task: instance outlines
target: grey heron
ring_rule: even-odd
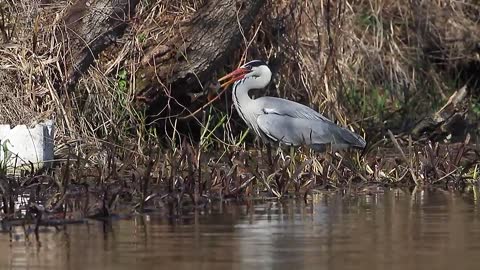
[[[219,79],[219,82],[225,81],[221,87],[227,87],[233,83],[232,96],[234,105],[238,113],[252,131],[267,143],[277,143],[289,146],[307,146],[314,150],[324,152],[329,145],[333,150],[349,148],[363,149],[366,144],[365,140],[360,136],[345,128],[339,126],[316,111],[307,106],[285,99],[267,96],[253,99],[249,96],[250,89],[261,89],[266,87],[271,80],[272,74],[266,63],[260,60],[253,60],[243,65],[232,72]]]

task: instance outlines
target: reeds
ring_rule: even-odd
[[[319,190],[351,186],[361,187],[374,184],[403,185],[440,185],[458,188],[477,182],[479,177],[478,146],[474,145],[475,133],[455,144],[412,140],[408,135],[394,136],[409,130],[421,118],[435,111],[460,84],[468,83],[471,89],[478,89],[478,81],[468,74],[467,66],[475,63],[475,47],[469,49],[479,28],[474,15],[480,12],[478,6],[462,2],[426,1],[422,4],[393,1],[299,1],[293,0],[269,1],[254,27],[246,30],[239,51],[229,59],[231,65],[241,59],[261,58],[267,60],[275,75],[273,82],[262,95],[274,95],[308,104],[342,125],[351,127],[367,137],[369,147],[363,154],[355,152],[318,154],[302,149],[276,151],[269,157],[265,148],[256,141],[236,115],[227,96],[199,113],[193,120],[200,128],[200,134],[186,134],[179,131],[179,115],[170,114],[167,106],[156,120],[162,120],[173,128],[157,127],[147,120],[151,116],[136,110],[133,103],[138,82],[135,73],[142,61],[144,49],[154,44],[159,48],[185,26],[203,1],[143,1],[138,5],[136,21],[118,43],[104,52],[71,92],[59,90],[55,84],[62,81],[61,52],[55,35],[58,19],[68,6],[67,0],[41,6],[22,0],[15,5],[10,1],[0,2],[0,123],[31,124],[39,120],[56,117],[57,166],[47,172],[25,171],[22,176],[0,175],[3,216],[12,218],[20,213],[19,209],[48,213],[78,211],[84,216],[104,216],[126,207],[141,211],[150,208],[198,206],[207,204],[211,200],[222,200],[231,198],[308,196]],[[433,16],[421,16],[425,10],[453,20],[456,24],[443,25]],[[457,26],[465,36],[452,43],[448,40]],[[478,118],[473,109],[467,116],[473,121]]]

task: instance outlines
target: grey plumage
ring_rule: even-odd
[[[360,136],[343,127],[337,125],[327,118],[307,106],[291,101],[284,99],[272,97],[263,97],[255,99],[251,99],[248,94],[248,90],[263,88],[270,82],[271,77],[271,73],[269,69],[264,63],[257,60],[248,63],[220,80],[230,76],[238,76],[233,79],[235,83],[233,87],[233,102],[239,114],[252,130],[266,142],[271,142],[294,146],[306,145],[315,150],[320,151],[325,151],[327,146],[331,146],[334,150],[348,148],[348,147],[363,149],[366,144],[365,140]]]
[[[255,106],[263,108],[263,114],[257,115],[256,122],[259,131],[258,135],[271,142],[280,143],[293,146],[306,145],[318,151],[324,151],[327,145],[331,145],[335,149],[342,149],[352,147],[361,149],[365,147],[365,141],[358,135],[344,128],[340,127],[328,119],[312,109],[304,105],[291,101],[283,99],[270,97],[264,97],[254,100]]]

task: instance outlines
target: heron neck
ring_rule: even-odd
[[[232,94],[232,99],[236,109],[238,113],[245,122],[250,126],[248,119],[248,111],[246,108],[247,104],[252,101],[252,100],[248,94],[248,93],[250,89],[242,80],[237,82],[233,85]]]
[[[259,77],[248,77],[238,81],[233,85],[233,94],[234,102],[236,101],[239,105],[243,105],[248,103],[252,100],[248,93],[252,89],[260,89],[266,87],[270,80],[270,76],[261,76]]]
[[[237,82],[236,82],[233,87],[233,93],[232,91],[234,104],[238,107],[243,107],[251,101],[252,101],[248,93],[251,88],[247,86],[247,84],[242,80]]]

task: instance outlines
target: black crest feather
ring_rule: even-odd
[[[249,69],[253,67],[259,67],[257,66],[267,65],[264,61],[260,60],[253,60],[249,62],[248,62],[242,66],[248,68],[249,68]]]

